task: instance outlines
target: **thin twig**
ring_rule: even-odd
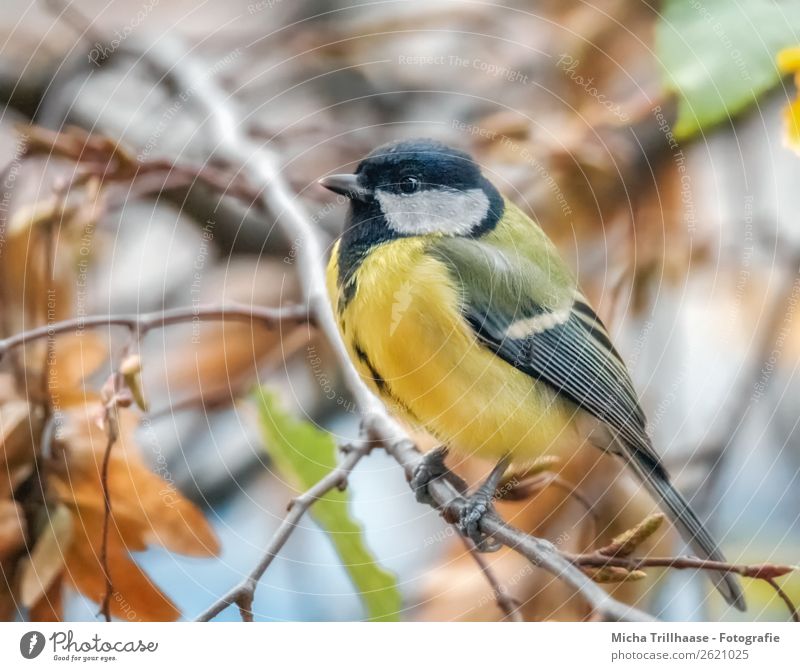
[[[763,580],[772,586],[786,605],[794,621],[800,621],[797,608],[788,595],[780,587],[774,579],[797,570],[795,566],[766,563],[747,565],[730,563],[687,556],[677,557],[631,557],[607,555],[600,552],[577,554],[561,552],[563,556],[577,566],[594,568],[613,567],[623,568],[629,571],[636,571],[648,568],[668,568],[682,570],[691,569],[736,574],[746,578]]]
[[[100,563],[105,578],[106,588],[101,605],[101,611],[107,623],[111,621],[110,603],[114,590],[108,558],[109,532],[112,511],[111,496],[108,482],[111,454],[118,435],[118,428],[116,410],[116,406],[108,405],[105,411],[105,426],[107,434],[107,441],[104,453],[101,470],[101,486],[104,504],[104,511],[100,555]]]
[[[363,457],[367,455],[373,446],[365,441],[349,450],[341,463],[312,487],[291,501],[286,515],[268,544],[260,561],[246,578],[219,599],[205,611],[197,617],[195,621],[209,621],[231,605],[236,604],[244,621],[252,621],[252,606],[256,588],[259,581],[312,504],[329,492],[345,483],[353,469]]]
[[[800,622],[800,611],[799,613],[797,607],[793,602],[789,596],[777,582],[774,578],[765,578],[764,580],[771,585],[780,599],[782,599],[790,613],[794,622]]]
[[[595,567],[614,566],[634,570],[640,570],[644,568],[653,567],[681,569],[696,569],[738,574],[743,577],[758,579],[775,578],[794,571],[796,567],[786,565],[766,564],[741,565],[725,562],[698,558],[689,556],[669,557],[630,557],[606,555],[599,552],[582,554],[561,553],[576,565],[587,567]]]
[[[125,326],[136,336],[140,338],[153,329],[166,327],[171,325],[195,321],[260,321],[270,328],[282,323],[301,323],[310,321],[309,311],[304,306],[296,305],[278,308],[250,306],[231,304],[175,308],[163,311],[138,314],[108,315],[97,315],[70,319],[45,325],[19,333],[0,340],[0,360],[4,357],[10,349],[38,340],[69,332],[81,332],[86,329],[108,326]]]
[[[246,206],[259,202],[259,189],[250,184],[239,174],[227,174],[205,163],[197,164],[177,163],[165,158],[148,159],[132,155],[120,144],[105,135],[90,133],[75,126],[59,131],[32,125],[19,128],[26,140],[20,160],[45,154],[50,160],[55,157],[70,160],[77,166],[71,179],[63,185],[61,191],[65,195],[76,186],[82,186],[94,178],[102,185],[123,183],[127,195],[135,183],[154,177],[148,190],[159,192],[201,183],[225,196],[233,197],[242,200]]]
[[[492,589],[493,594],[497,605],[500,609],[510,621],[521,622],[525,621],[519,610],[520,604],[515,598],[511,596],[495,575],[485,558],[471,539],[461,536],[463,542],[483,574]]]

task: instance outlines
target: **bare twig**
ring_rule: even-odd
[[[742,565],[687,556],[679,557],[632,557],[607,555],[599,551],[585,554],[561,553],[564,557],[577,566],[588,568],[618,567],[630,571],[639,571],[646,568],[667,568],[683,570],[690,569],[736,574],[747,578],[764,580],[774,588],[781,599],[785,602],[794,621],[800,621],[797,608],[788,595],[780,587],[774,579],[797,570],[795,566],[768,563],[762,564]]]
[[[519,610],[520,604],[515,598],[511,596],[505,588],[500,582],[489,565],[484,556],[477,548],[475,544],[471,539],[461,536],[462,540],[492,589],[493,594],[497,605],[500,609],[510,621],[521,622],[525,621]]]
[[[109,530],[111,519],[112,509],[111,498],[108,481],[111,453],[118,435],[118,429],[116,407],[112,405],[106,407],[104,423],[107,435],[107,440],[101,468],[101,486],[104,504],[104,512],[100,553],[100,563],[105,578],[106,588],[101,605],[101,611],[107,623],[111,621],[110,603],[114,590],[108,558]]]
[[[373,448],[371,444],[364,442],[350,449],[340,464],[312,487],[292,500],[287,514],[272,537],[259,563],[243,581],[233,588],[197,617],[195,621],[210,621],[229,606],[235,604],[239,607],[243,620],[252,622],[252,606],[255,592],[258,582],[297,526],[298,523],[315,501],[347,481],[348,476],[356,465]]]
[[[127,197],[133,185],[149,178],[151,182],[149,191],[162,191],[202,183],[223,195],[238,198],[248,205],[259,202],[259,190],[250,184],[239,174],[226,174],[205,163],[199,164],[176,163],[164,158],[147,159],[135,156],[127,151],[124,146],[104,135],[90,133],[73,125],[60,132],[33,125],[21,127],[20,131],[26,139],[21,159],[42,155],[70,160],[76,164],[74,175],[62,188],[65,195],[71,188],[85,184],[93,179],[104,185],[123,183]]]
[[[640,570],[644,568],[653,567],[681,569],[695,569],[737,574],[747,578],[764,579],[780,577],[794,571],[796,567],[785,565],[769,564],[739,565],[721,561],[709,560],[689,556],[673,557],[635,557],[611,556],[596,552],[584,554],[561,553],[574,564],[584,567],[595,567],[614,566],[632,570]]]
[[[777,595],[785,604],[791,615],[794,622],[800,622],[800,613],[797,607],[788,595],[777,582],[774,578],[765,578],[764,580],[774,589]]]
[[[159,312],[122,315],[98,315],[71,319],[45,325],[16,334],[0,340],[0,360],[13,348],[38,340],[52,337],[59,334],[80,332],[85,329],[109,326],[126,326],[137,338],[141,338],[151,330],[176,324],[196,321],[259,321],[270,327],[274,327],[282,323],[302,323],[310,320],[309,312],[305,307],[296,305],[279,308],[247,306],[231,304],[226,306],[220,305],[197,306],[176,308]]]

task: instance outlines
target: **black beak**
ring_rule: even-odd
[[[338,174],[326,176],[318,181],[320,185],[335,193],[346,196],[346,197],[364,202],[369,202],[372,198],[372,191],[362,186],[358,182],[358,176],[353,174]]]

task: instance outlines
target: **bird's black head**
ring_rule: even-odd
[[[324,187],[350,198],[352,206],[346,234],[354,227],[369,228],[358,233],[357,237],[371,237],[375,243],[402,237],[428,235],[479,236],[492,228],[502,214],[503,202],[498,192],[482,174],[479,167],[469,154],[431,139],[415,139],[390,143],[377,148],[362,161],[353,175],[332,175],[319,181]]]
[[[359,183],[372,191],[409,196],[419,192],[448,190],[465,191],[481,187],[482,176],[480,169],[469,154],[430,139],[415,139],[387,144],[377,148],[360,163],[356,172]]]
[[[319,180],[321,185],[350,199],[351,207],[346,228],[341,240],[339,254],[340,280],[346,284],[369,251],[377,245],[401,238],[421,236],[454,236],[477,237],[493,229],[504,212],[503,199],[493,185],[483,176],[479,167],[469,154],[431,139],[414,139],[390,143],[377,148],[362,160],[354,174],[332,175]]]

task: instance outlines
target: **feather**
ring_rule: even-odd
[[[687,502],[674,487],[646,431],[646,419],[624,362],[614,347],[602,322],[575,287],[567,282],[569,294],[559,290],[564,273],[560,259],[548,247],[540,258],[500,251],[495,245],[491,253],[485,251],[486,241],[459,241],[456,253],[449,244],[446,259],[452,274],[463,286],[462,315],[481,344],[519,371],[544,384],[605,425],[607,437],[598,447],[614,452],[628,463],[700,558],[723,561],[722,554]],[[713,574],[714,583],[728,603],[744,610],[744,601],[738,579],[731,574]],[[500,264],[496,258],[498,253],[508,256],[507,264]],[[598,435],[591,434],[593,445],[598,443]],[[498,273],[497,268],[509,267],[508,272]],[[487,258],[492,258],[491,268],[487,267]]]

